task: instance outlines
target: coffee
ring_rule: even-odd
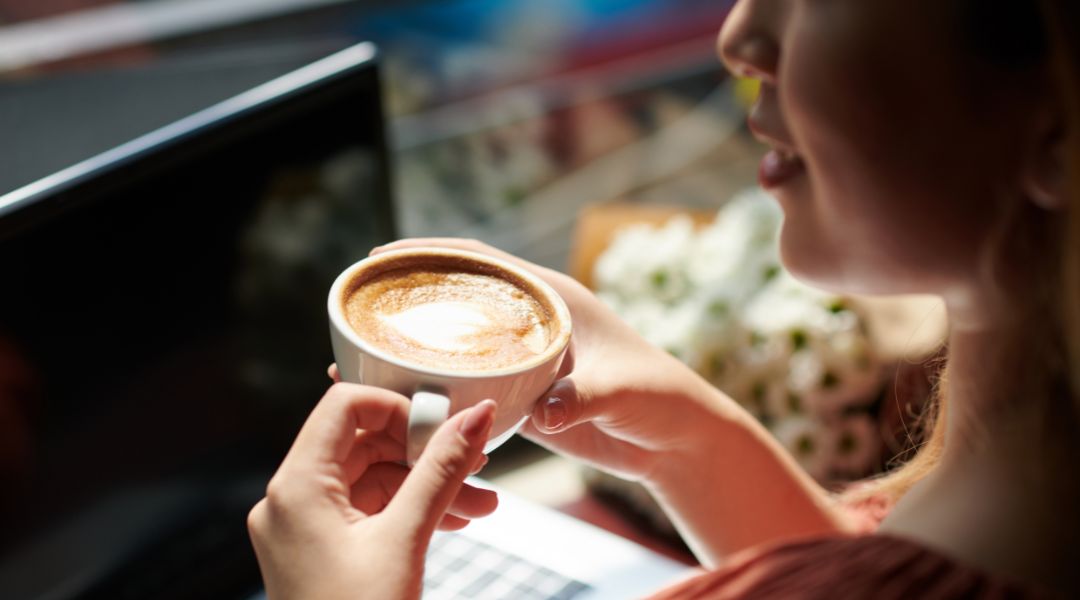
[[[437,256],[406,257],[358,273],[345,288],[342,299],[343,313],[351,328],[369,344],[400,359],[431,368],[456,371],[491,371],[530,363],[547,352],[558,330],[556,313],[545,295],[517,275],[494,265],[465,258]]]

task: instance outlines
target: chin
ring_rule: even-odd
[[[762,186],[766,193],[774,197],[780,205],[786,215],[792,210],[813,206],[813,198],[812,189],[808,176],[804,174],[783,185],[773,186]]]
[[[784,210],[784,219],[779,235],[779,253],[782,264],[795,278],[808,285],[833,291],[838,278],[838,267],[845,257],[831,250],[832,245],[826,242],[827,238],[815,227],[810,215],[805,214],[806,203],[800,203],[793,206],[788,205],[796,200],[790,190],[785,193],[773,193]]]
[[[832,267],[836,262],[825,257],[819,256],[819,252],[814,248],[804,248],[800,246],[796,246],[786,240],[787,236],[781,235],[780,258],[785,269],[801,282],[814,287],[832,291],[843,291],[836,289],[837,279]]]
[[[843,294],[856,293],[843,284],[843,282],[832,273],[822,269],[809,268],[802,262],[783,257],[781,262],[794,278],[809,286],[833,293]]]
[[[867,276],[859,266],[851,264],[857,257],[856,250],[841,248],[834,250],[824,241],[824,237],[816,235],[798,236],[790,232],[786,223],[780,239],[780,258],[785,268],[797,279],[807,285],[836,294],[885,295],[904,293],[886,282],[878,281],[879,277]]]
[[[928,294],[936,292],[917,286],[904,286],[902,281],[882,278],[882,270],[868,269],[849,264],[842,259],[819,261],[809,257],[806,253],[789,255],[782,251],[781,260],[786,269],[799,281],[809,286],[835,294],[869,296],[889,296],[913,294]]]

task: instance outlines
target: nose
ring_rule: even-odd
[[[765,83],[775,83],[780,54],[780,49],[776,32],[777,14],[785,0],[739,0],[735,5],[725,21],[718,38],[718,54],[730,72],[738,76],[757,79]]]

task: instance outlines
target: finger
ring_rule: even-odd
[[[525,424],[520,433],[527,439],[553,452],[574,457],[591,466],[630,480],[638,480],[653,468],[653,460],[656,454],[628,441],[616,438],[591,423],[585,422],[556,434],[548,434],[537,430],[531,422]]]
[[[372,465],[351,487],[351,505],[364,514],[370,516],[383,511],[393,497],[408,474],[408,468],[400,464],[387,462]]]
[[[573,373],[576,362],[576,338],[572,337],[555,377],[556,381],[568,376]]]
[[[504,260],[546,278],[563,275],[554,271],[529,262],[509,253],[474,239],[462,238],[438,237],[434,238],[417,238],[400,240],[375,248],[370,252],[372,256],[393,250],[412,248],[449,248],[476,252]]]
[[[376,255],[387,251],[410,248],[423,248],[427,247],[450,248],[471,251],[493,256],[524,265],[524,261],[504,251],[474,239],[446,237],[434,237],[430,238],[415,238],[398,240],[372,249],[369,255]]]
[[[481,454],[477,461],[473,466],[469,473],[471,475],[475,475],[479,473],[487,464],[489,459],[488,459],[487,455]]]
[[[471,521],[451,514],[445,514],[437,526],[437,529],[441,531],[457,531],[466,527]]]
[[[498,497],[495,491],[464,484],[447,509],[449,513],[463,518],[472,519],[485,517],[493,513],[498,508]]]
[[[557,380],[535,405],[531,420],[534,427],[541,432],[550,434],[563,432],[579,424],[592,420],[600,414],[600,404],[587,386],[570,376]]]
[[[402,464],[394,463],[378,463],[371,466],[358,481],[351,486],[351,503],[355,508],[368,516],[383,511],[398,492],[409,473],[409,469]],[[481,518],[489,515],[496,510],[498,503],[497,494],[493,491],[466,484],[462,486],[448,508],[446,513],[465,519]]]
[[[392,463],[405,461],[405,442],[396,435],[392,435],[387,432],[381,432],[366,430],[362,430],[357,433],[355,443],[346,460],[342,462],[343,475],[346,482],[351,485],[372,465],[383,462]]]
[[[340,383],[341,381],[340,373],[336,363],[332,363],[328,368],[327,373],[330,379],[336,383]]]
[[[408,420],[409,400],[399,394],[378,388],[351,384],[339,383],[332,386],[309,416],[283,462],[278,474],[287,477],[306,477],[326,474],[328,469],[340,471],[349,458],[355,444],[358,430],[383,431],[403,443]]]
[[[461,489],[464,480],[472,466],[476,463],[490,432],[494,416],[495,403],[488,399],[471,408],[460,412],[441,425],[433,436],[396,496],[385,511],[404,528],[415,532],[423,538],[428,538]]]

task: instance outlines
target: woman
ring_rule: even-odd
[[[762,91],[750,117],[751,128],[771,149],[761,163],[761,181],[779,200],[786,216],[780,242],[785,263],[799,278],[832,290],[863,293],[935,293],[945,298],[951,324],[948,370],[931,439],[909,466],[860,490],[863,499],[890,510],[873,533],[861,532],[845,498],[833,497],[812,482],[738,406],[664,353],[648,346],[578,284],[556,273],[531,266],[567,299],[576,325],[572,369],[538,405],[525,435],[550,448],[647,485],[710,573],[660,594],[665,597],[793,596],[954,597],[1042,594],[1080,596],[1075,566],[1080,564],[1080,484],[1073,475],[1080,453],[1080,119],[1077,3],[1072,0],[741,0],[720,33],[719,54],[733,72],[762,81]],[[424,549],[435,526],[457,527],[494,509],[494,497],[459,483],[481,461],[479,447],[492,413],[487,403],[452,418],[411,475],[380,461],[398,456],[406,399],[377,389],[337,385],[314,412],[250,520],[252,535],[271,597],[415,597],[419,590]],[[472,242],[418,239],[389,246],[444,245],[498,252]]]

